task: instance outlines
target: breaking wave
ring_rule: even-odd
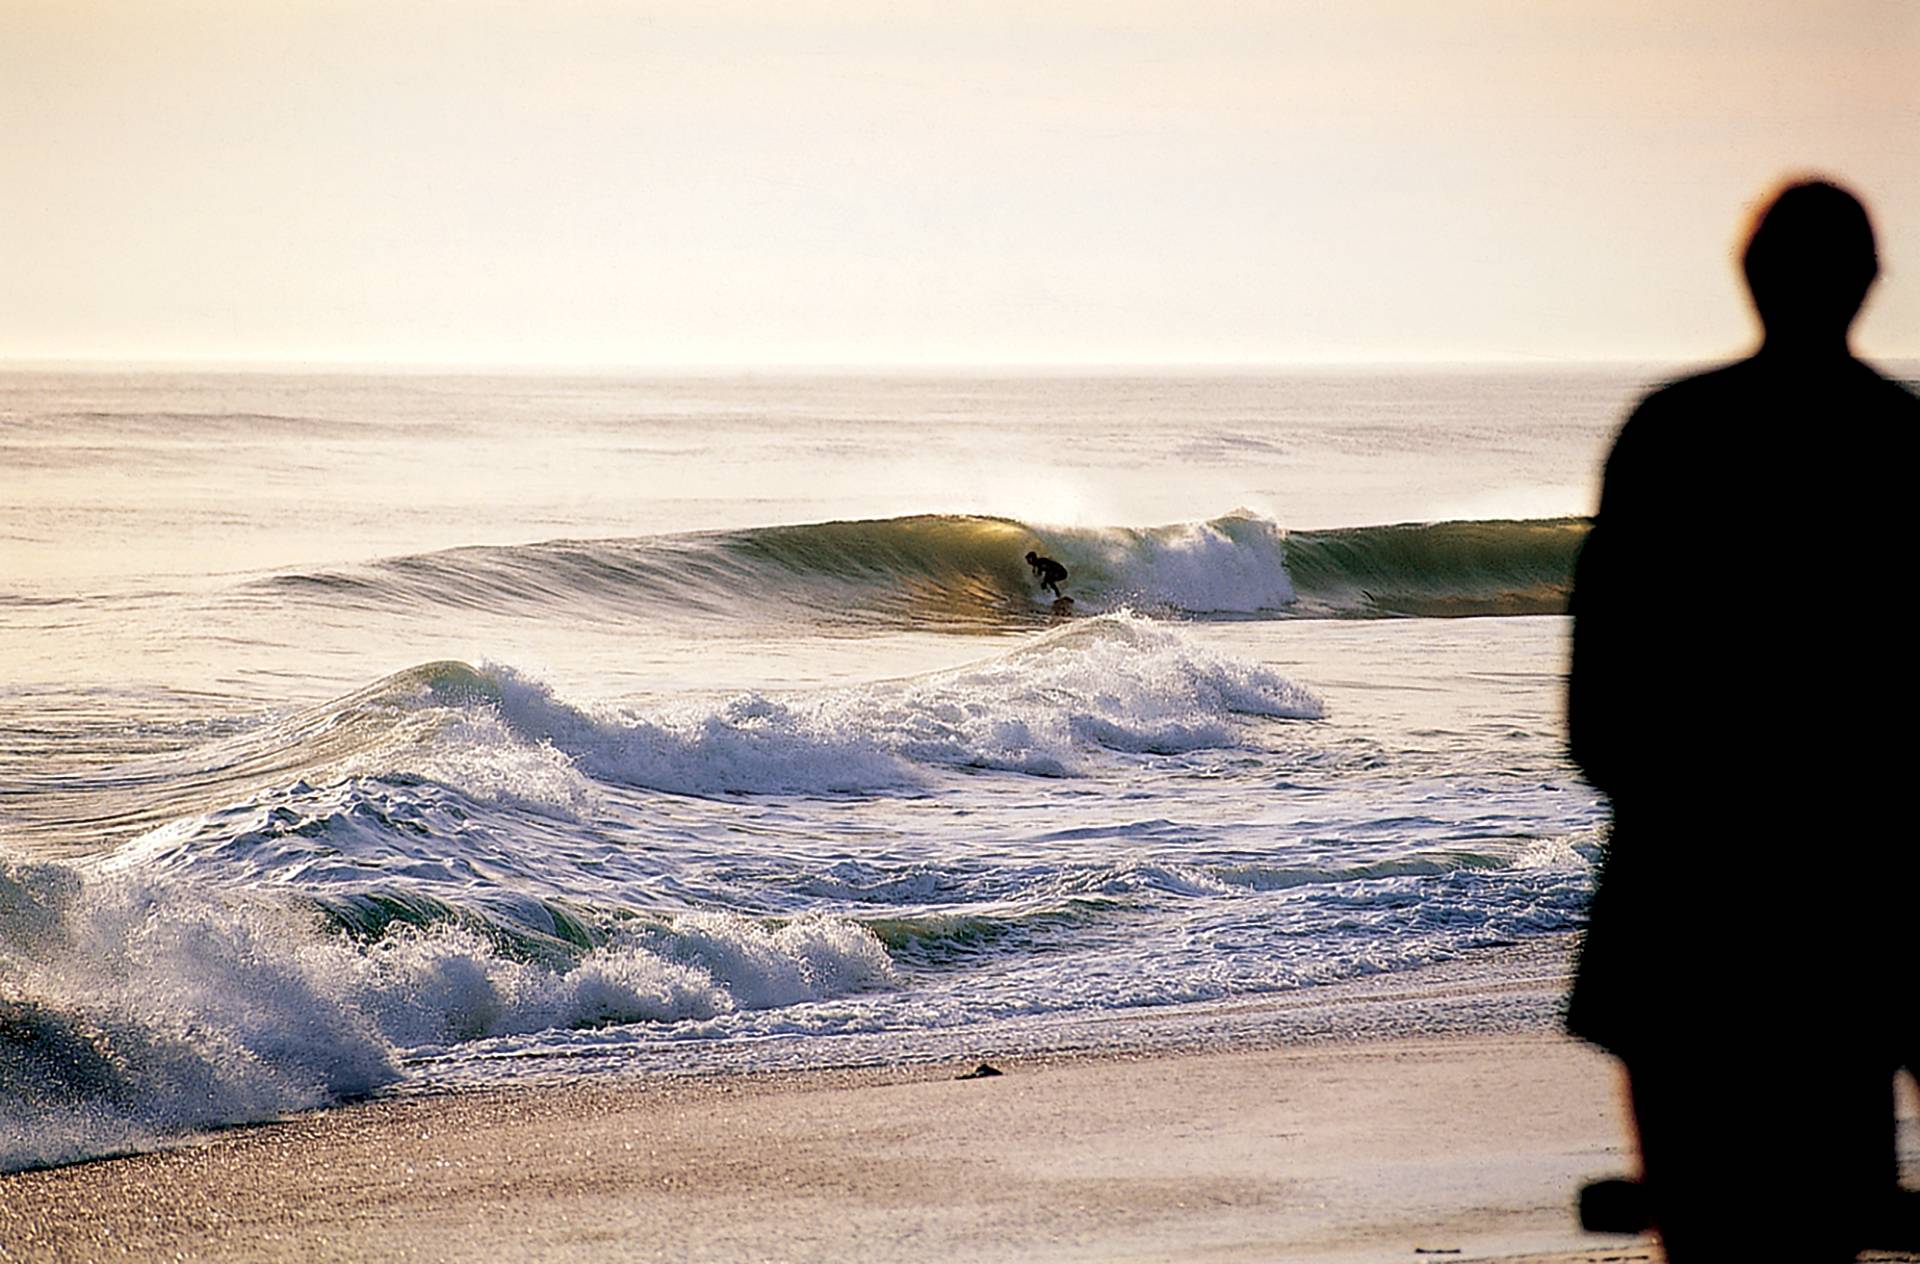
[[[689,1050],[900,1032],[961,1032],[1001,1017],[1107,1011],[1306,987],[1571,928],[1585,890],[1581,863],[1531,867],[1527,842],[1494,803],[1426,829],[1421,847],[1374,839],[1319,807],[1292,828],[1262,819],[1220,827],[1242,840],[1189,849],[1197,827],[1142,805],[1138,820],[1078,812],[1090,787],[1169,777],[1271,806],[1273,760],[1319,743],[1319,697],[1263,665],[1208,649],[1203,631],[1125,611],[1066,620],[966,666],[899,679],[781,692],[701,691],[629,706],[581,703],[508,666],[421,663],[310,709],[200,727],[194,745],[80,774],[48,772],[43,799],[86,801],[87,856],[0,853],[0,1171],[144,1148],[194,1128],[261,1120],[379,1092],[432,1066],[545,1050],[649,1046],[671,1061]],[[1194,934],[1212,918],[1232,933]]]
[[[399,1079],[408,1052],[493,1036],[638,1023],[681,1023],[841,996],[890,984],[894,967],[876,936],[845,919],[805,916],[776,924],[718,912],[606,924],[575,952],[551,956],[521,951],[478,916],[368,919],[376,896],[322,902],[186,881],[125,867],[109,872],[0,858],[0,1172],[144,1146],[183,1129],[260,1120],[369,1093]]]
[[[1267,668],[1212,652],[1182,629],[1124,611],[1061,624],[1006,652],[961,667],[914,677],[808,691],[691,697],[649,709],[573,705],[509,666],[437,662],[406,669],[341,699],[265,723],[184,753],[128,765],[87,785],[93,807],[123,830],[137,830],[217,807],[266,783],[324,784],[352,777],[403,775],[438,779],[484,798],[576,814],[612,786],[688,795],[831,794],[920,790],[939,773],[992,771],[1070,778],[1117,758],[1178,754],[1234,745],[1245,724],[1262,719],[1312,719],[1323,711],[1316,695]]]
[[[1564,610],[1574,557],[1587,526],[1584,519],[1466,521],[1291,532],[1264,518],[1238,512],[1208,521],[1153,527],[1050,527],[991,517],[929,515],[642,538],[473,547],[385,560],[354,568],[279,575],[261,582],[278,595],[362,608],[424,607],[497,611],[566,609],[570,618],[736,620],[753,612],[818,623],[992,629],[1043,618],[1049,610],[1022,559],[1030,549],[1060,560],[1071,572],[1065,588],[1083,613],[1131,608],[1203,617],[1441,616],[1556,613]]]

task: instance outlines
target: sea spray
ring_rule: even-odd
[[[992,770],[1048,777],[1076,777],[1118,756],[1179,753],[1232,746],[1248,724],[1273,719],[1314,719],[1324,712],[1317,695],[1272,670],[1210,651],[1182,628],[1123,611],[1061,624],[1009,650],[958,668],[855,686],[687,699],[649,708],[570,704],[538,680],[507,666],[440,662],[412,667],[349,695],[147,767],[137,781],[165,780],[165,808],[176,826],[197,810],[216,813],[262,784],[329,786],[346,778],[421,777],[455,787],[466,797],[574,816],[589,813],[610,784],[688,795],[921,792],[944,770]],[[261,824],[222,820],[220,832],[235,840],[255,836]],[[364,802],[351,810],[378,815],[410,807]]]
[[[1076,775],[1088,761],[1117,753],[1175,753],[1232,744],[1237,724],[1251,718],[1318,718],[1323,706],[1311,692],[1266,669],[1213,655],[1181,632],[1125,611],[1056,628],[1018,649],[965,667],[920,677],[782,699],[753,694],[647,717],[596,717],[556,702],[545,688],[503,671],[501,712],[517,730],[564,753],[592,777],[683,793],[851,792],[923,784],[929,769],[997,770],[1053,777]]]
[[[894,968],[878,939],[854,922],[815,916],[764,922],[725,913],[623,919],[570,959],[530,959],[458,917],[420,925],[392,920],[373,936],[352,933],[352,922],[324,916],[322,903],[136,873],[86,874],[73,867],[0,858],[0,1171],[143,1145],[181,1129],[256,1120],[364,1094],[398,1079],[407,1053],[477,1039],[549,1030],[698,1021],[735,1011],[788,1006],[892,985]]]

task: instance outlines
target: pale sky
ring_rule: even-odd
[[[1731,258],[1744,213],[1783,174],[1817,170],[1857,190],[1876,216],[1885,275],[1855,341],[1879,358],[1920,358],[1920,6],[1908,0],[1331,0],[1327,3],[899,3],[384,0],[379,3],[0,0],[0,360],[93,359],[611,365],[1191,363],[1705,357],[1740,351],[1752,330]]]

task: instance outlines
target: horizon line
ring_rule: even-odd
[[[1504,356],[1329,357],[1258,360],[1118,360],[738,361],[675,362],[418,360],[172,357],[0,357],[0,373],[120,371],[202,373],[377,373],[473,375],[511,374],[592,376],[622,374],[671,376],[872,374],[1066,374],[1113,375],[1135,373],[1249,374],[1280,371],[1433,368],[1639,367],[1692,364],[1717,358],[1712,356],[1551,355],[1519,354]]]

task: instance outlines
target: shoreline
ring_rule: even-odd
[[[718,1039],[696,1042],[576,1044],[550,1055],[531,1049],[514,1050],[512,1079],[496,1080],[486,1073],[492,1050],[454,1049],[420,1063],[425,1079],[384,1091],[404,1095],[628,1077],[675,1080],[819,1073],[957,1065],[978,1058],[1034,1063],[1154,1057],[1229,1051],[1255,1051],[1559,1031],[1577,937],[1568,933],[1466,951],[1448,960],[1288,989],[1117,1010],[1007,1016],[958,1027],[923,1030],[903,1049],[899,1031],[841,1032],[826,1037]],[[689,1049],[697,1049],[697,1066],[688,1067]]]
[[[1572,1208],[1579,1183],[1630,1168],[1609,1059],[1562,1036],[1527,1033],[1315,1043],[1297,1047],[994,1059],[1001,1076],[958,1081],[959,1064],[609,1080],[385,1098],[201,1136],[160,1151],[0,1177],[0,1260],[169,1258],[233,1260],[381,1256],[410,1259],[896,1260],[911,1254],[955,1260],[1658,1259],[1649,1240],[1582,1234]]]

